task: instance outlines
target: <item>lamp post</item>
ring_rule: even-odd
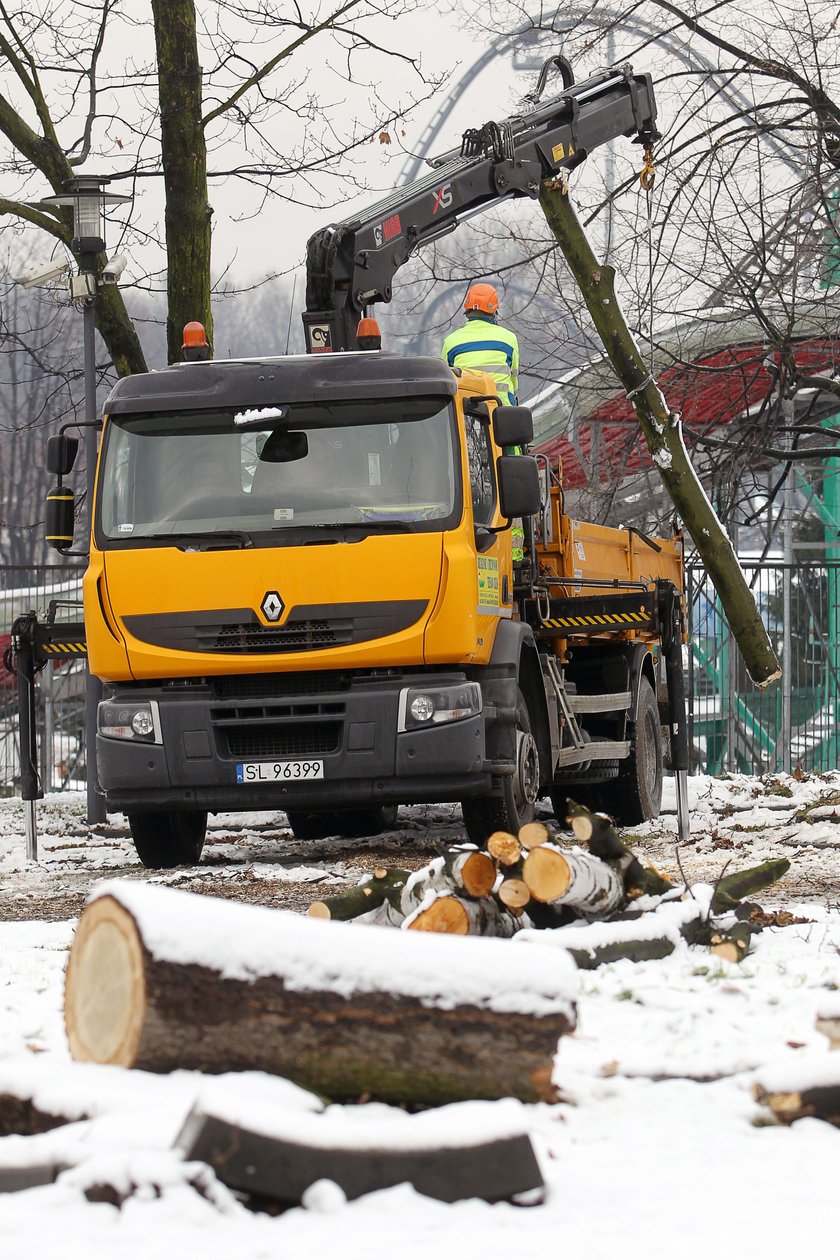
[[[71,278],[70,287],[71,297],[83,305],[84,326],[83,331],[85,418],[86,492],[89,537],[93,529],[94,482],[98,445],[95,358],[95,299],[100,280],[99,257],[105,249],[104,222],[104,206],[132,201],[130,196],[107,193],[103,189],[110,181],[106,176],[78,175],[63,182],[64,194],[42,199],[41,204],[53,207],[73,206],[74,236],[71,247],[79,265],[79,273]],[[89,824],[104,822],[106,815],[104,799],[97,790],[96,746],[97,706],[101,696],[101,685],[86,666],[85,723],[87,755],[87,819]]]

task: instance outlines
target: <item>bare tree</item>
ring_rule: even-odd
[[[833,438],[818,431],[838,409],[838,289],[837,201],[840,176],[840,43],[835,4],[813,0],[801,14],[776,0],[760,7],[738,0],[713,5],[646,0],[628,7],[606,0],[572,0],[556,10],[501,0],[490,11],[503,40],[541,41],[546,57],[561,46],[581,78],[605,65],[627,61],[654,74],[663,135],[656,149],[656,184],[648,196],[638,190],[639,156],[624,141],[587,161],[572,177],[572,193],[601,257],[615,266],[620,299],[652,372],[683,419],[684,430],[711,492],[728,522],[746,521],[782,482],[767,477],[780,458],[813,468],[815,451],[830,451]],[[566,478],[587,490],[586,515],[662,524],[673,509],[665,496],[650,494],[657,476],[640,458],[636,419],[609,371],[591,369],[570,385],[543,394],[544,423],[550,432],[565,429]],[[568,369],[568,318],[575,320],[592,352],[592,325],[544,226],[519,204],[495,226],[496,255],[476,228],[460,272],[484,264],[492,271],[501,246],[517,252],[516,276],[530,272],[536,289],[516,317],[544,348],[531,355],[532,383],[558,381]],[[566,304],[566,321],[542,320],[547,295]],[[456,277],[460,259],[438,253],[434,274]],[[629,470],[635,481],[618,506],[616,487]]]
[[[243,215],[257,214],[274,198],[323,200],[324,180],[340,178],[342,197],[354,177],[353,158],[360,146],[395,123],[415,101],[437,85],[423,76],[419,60],[388,40],[389,30],[416,7],[412,0],[338,0],[325,8],[315,0],[293,6],[270,0],[152,0],[151,13],[137,0],[106,0],[82,5],[74,0],[39,0],[23,5],[0,4],[0,57],[6,71],[7,95],[0,95],[0,132],[7,142],[2,161],[8,193],[0,199],[0,216],[37,226],[67,249],[73,234],[69,210],[49,211],[27,203],[43,189],[32,176],[44,179],[55,193],[86,161],[104,160],[128,190],[164,183],[166,263],[144,278],[148,287],[157,287],[165,273],[169,360],[179,357],[181,328],[188,319],[201,319],[211,331],[211,188],[232,180],[240,182]],[[101,287],[96,298],[96,323],[118,374],[144,369],[146,359],[116,286]],[[155,226],[135,206],[121,230],[126,241],[154,240]],[[400,59],[402,87],[387,101],[380,90],[383,62]],[[319,69],[317,89],[309,83],[314,65]]]

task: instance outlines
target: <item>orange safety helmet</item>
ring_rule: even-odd
[[[497,291],[492,285],[485,283],[478,283],[470,287],[464,302],[464,311],[469,312],[478,311],[494,317],[498,310],[499,302]]]

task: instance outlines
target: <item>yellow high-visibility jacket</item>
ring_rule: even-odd
[[[516,405],[518,388],[519,354],[518,342],[514,333],[488,319],[473,317],[467,319],[463,326],[449,334],[443,344],[441,354],[450,367],[473,368],[486,371],[494,377],[501,402],[508,405]]]

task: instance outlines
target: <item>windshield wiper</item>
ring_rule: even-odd
[[[205,532],[185,532],[134,534],[119,540],[127,542],[138,541],[150,541],[162,543],[185,550],[185,542],[199,544],[191,548],[197,550],[227,549],[235,545],[242,549],[253,547],[253,538],[243,531],[228,530]]]

